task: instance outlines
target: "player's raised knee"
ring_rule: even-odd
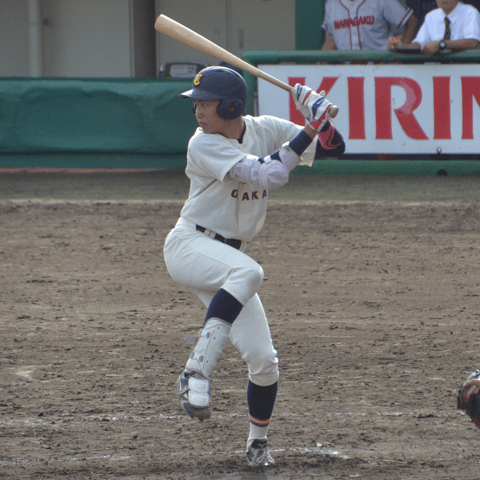
[[[260,265],[256,264],[255,266],[251,266],[245,273],[245,281],[250,285],[251,289],[255,294],[259,290],[263,282],[264,278],[264,270]]]
[[[233,267],[228,277],[227,281],[222,288],[227,291],[237,299],[244,306],[258,291],[263,283],[264,273],[262,267],[252,260],[246,264]]]

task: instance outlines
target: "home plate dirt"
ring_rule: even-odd
[[[198,332],[206,311],[194,294],[180,289],[167,274],[162,253],[164,237],[176,221],[189,185],[179,174],[30,174],[0,173],[0,470],[2,479],[346,479],[479,479],[480,430],[456,407],[456,394],[463,379],[480,364],[480,242],[480,214],[477,179],[352,179],[298,178],[271,199],[266,226],[247,252],[263,266],[266,278],[260,292],[269,318],[281,368],[280,389],[268,440],[276,464],[257,470],[250,469],[244,457],[248,428],[246,405],[246,367],[231,345],[224,352],[212,381],[212,418],[202,423],[180,414],[173,386],[192,346],[183,339]]]

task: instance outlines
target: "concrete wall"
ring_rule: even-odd
[[[52,77],[127,77],[156,75],[155,38],[153,27],[155,13],[153,0],[37,0],[40,10],[39,24],[40,32],[38,41],[41,45],[41,76]],[[0,51],[0,76],[27,76],[34,75],[30,67],[30,55],[36,51],[30,47],[31,33],[31,15],[29,15],[29,0],[0,0],[0,39],[2,47]]]
[[[29,76],[29,47],[28,24],[28,5],[27,0],[0,0],[0,61],[0,76]]]
[[[93,77],[154,77],[163,63],[176,60],[195,60],[218,65],[217,60],[156,32],[153,27],[156,16],[163,13],[193,29],[240,57],[246,50],[295,50],[295,0],[63,0],[0,0],[0,39],[2,47],[0,51],[0,76]],[[39,14],[36,27],[38,35],[32,30],[30,8],[33,4],[39,6]],[[39,57],[38,68],[31,67],[31,53]],[[31,39],[36,42],[37,50],[30,45]]]
[[[236,55],[241,56],[246,50],[295,50],[295,2],[291,0],[212,0],[200,2],[195,0],[156,0],[157,15],[164,14],[192,29]],[[217,59],[197,51],[176,41],[160,33],[157,37],[157,64],[160,65],[165,62],[178,60],[199,61],[214,65],[220,63]]]
[[[129,0],[43,0],[44,34],[44,76],[65,77],[128,77],[132,76],[131,39]]]

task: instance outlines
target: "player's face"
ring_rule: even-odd
[[[225,126],[225,122],[226,120],[220,117],[217,112],[217,108],[221,101],[222,100],[200,100],[194,99],[196,105],[195,114],[198,124],[207,134],[222,133]]]

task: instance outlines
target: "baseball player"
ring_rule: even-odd
[[[279,375],[278,361],[265,312],[257,292],[262,284],[264,273],[260,265],[245,253],[248,244],[262,229],[266,215],[268,192],[286,184],[290,173],[300,162],[311,165],[315,156],[339,157],[345,150],[344,141],[329,118],[330,102],[322,95],[298,83],[292,90],[297,106],[309,123],[303,128],[288,121],[269,116],[243,116],[247,98],[246,85],[242,76],[232,69],[221,67],[207,67],[195,77],[192,89],[181,94],[179,98],[193,98],[194,112],[199,125],[188,146],[186,174],[190,180],[189,194],[178,221],[166,239],[164,247],[165,263],[172,278],[181,285],[192,289],[207,307],[207,312],[195,346],[175,386],[181,408],[192,417],[204,420],[210,417],[210,378],[226,342],[230,340],[247,363],[249,372],[247,398],[250,426],[246,455],[250,465],[257,466],[274,462],[267,448],[267,433],[276,398]]]
[[[418,24],[418,20],[411,9],[398,0],[327,0],[325,6],[325,17],[322,27],[325,32],[325,39],[321,50],[387,50],[390,31],[404,28],[402,39],[403,44],[411,42],[415,35]]]

